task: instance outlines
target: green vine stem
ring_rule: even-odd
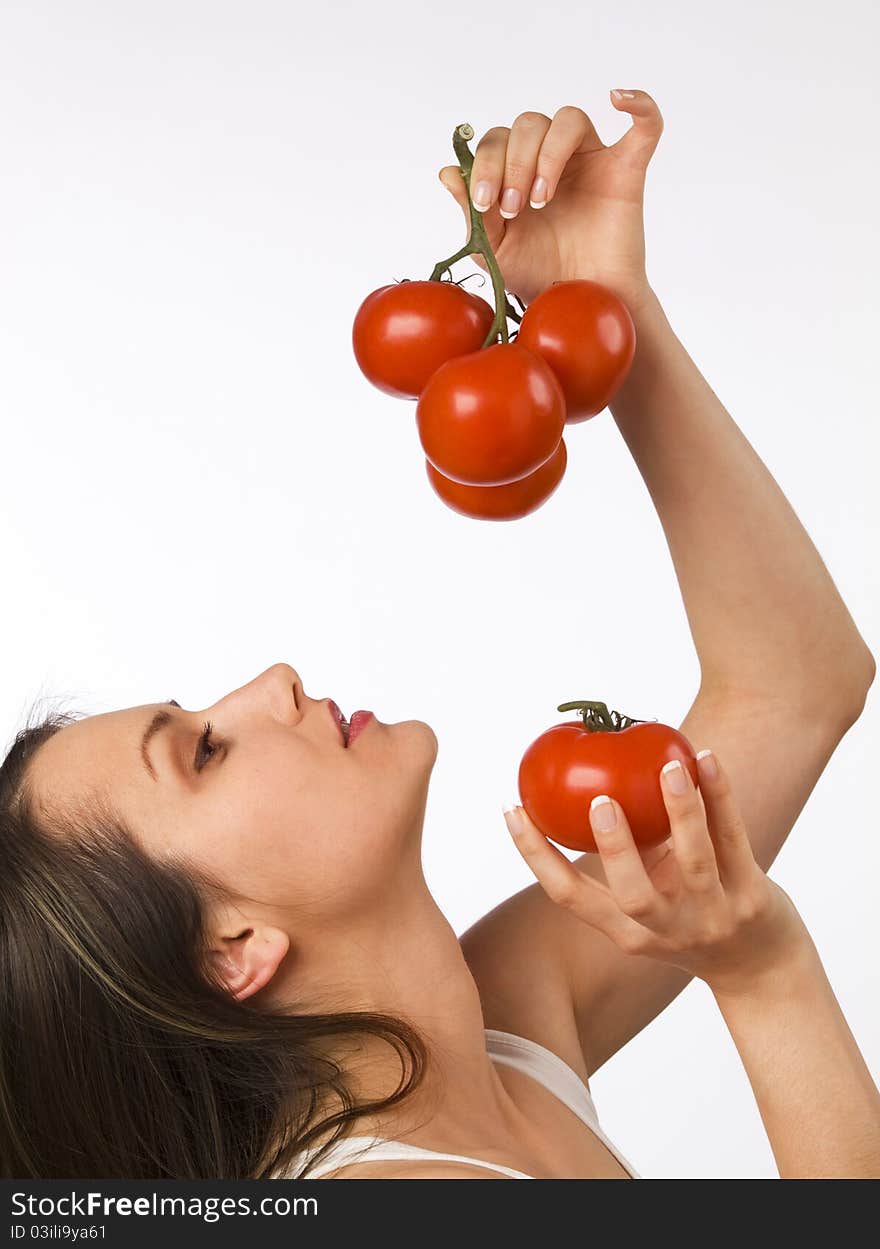
[[[590,732],[617,732],[640,723],[658,722],[654,721],[639,720],[623,715],[616,711],[610,711],[604,702],[594,701],[571,701],[558,705],[557,711],[578,710],[583,718],[584,728]]]
[[[503,276],[491,247],[483,224],[482,215],[472,204],[470,189],[470,180],[474,158],[467,145],[474,136],[474,129],[467,123],[461,123],[453,133],[453,147],[466,188],[470,220],[470,232],[468,240],[459,251],[436,264],[428,280],[439,281],[452,264],[470,254],[478,253],[483,256],[492,281],[495,304],[495,316],[481,350],[495,342],[500,334],[502,343],[509,343],[507,320],[508,315],[518,323],[522,318],[515,313],[507,298]]]

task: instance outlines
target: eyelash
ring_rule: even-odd
[[[216,753],[217,747],[211,744],[211,737],[213,726],[211,722],[206,722],[199,740],[198,746],[195,759],[195,767],[196,771],[201,771],[207,761]],[[207,752],[210,747],[211,752],[208,756]]]

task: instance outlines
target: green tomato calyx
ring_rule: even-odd
[[[626,716],[616,711],[609,711],[607,704],[599,701],[580,701],[565,702],[557,707],[558,711],[578,710],[582,716],[584,729],[589,732],[618,732],[637,724],[650,722]]]

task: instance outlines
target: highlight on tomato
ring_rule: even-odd
[[[565,397],[567,423],[576,423],[589,419],[604,409],[625,380],[635,354],[636,336],[633,320],[625,304],[613,291],[595,281],[577,279],[555,282],[535,298],[527,307],[521,321],[516,341],[538,354],[548,363],[559,380]]]
[[[674,727],[655,721],[639,721],[612,711],[603,702],[576,701],[560,704],[558,711],[577,709],[581,718],[552,726],[533,741],[522,756],[518,776],[520,801],[533,823],[547,838],[570,849],[598,853],[589,817],[590,802],[600,793],[614,797],[622,806],[637,846],[650,848],[672,835],[658,774],[666,762],[677,758],[688,770],[694,784],[698,786],[698,771],[695,752],[686,737]]]
[[[365,377],[377,388],[395,397],[417,398],[436,369],[453,357],[478,350],[486,339],[495,315],[491,306],[484,300],[450,281],[404,281],[383,286],[369,294],[360,305],[353,322],[352,341],[356,361]]]
[[[553,456],[559,445],[565,424],[565,403],[561,388],[550,367],[537,355],[514,342],[497,344],[450,360],[434,373],[419,397],[416,413],[419,436],[427,459],[443,476],[467,485],[496,486],[511,483],[532,473]]]
[[[466,516],[481,519],[507,521],[520,518],[534,511],[549,499],[561,481],[566,469],[567,453],[564,440],[560,439],[559,445],[553,455],[535,471],[511,483],[492,486],[467,485],[444,477],[427,459],[425,463],[429,481],[438,496],[452,509]]]

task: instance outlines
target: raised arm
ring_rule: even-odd
[[[696,750],[709,746],[724,758],[733,788],[740,798],[756,859],[764,870],[770,867],[839,742],[859,716],[875,671],[875,663],[819,554],[776,481],[709,386],[672,329],[656,296],[650,291],[635,312],[639,345],[630,375],[612,404],[612,413],[651,495],[667,540],[700,664],[701,685],[680,727]],[[593,1071],[664,1008],[687,985],[688,977],[632,959],[592,941],[573,941],[563,920],[558,936],[568,971],[585,1057]],[[604,880],[602,865],[594,854],[577,860],[582,871]]]
[[[669,547],[700,665],[702,690],[712,696],[757,699],[785,694],[840,721],[859,713],[876,668],[873,659],[814,544],[774,478],[710,386],[674,332],[654,291],[648,287],[634,313],[639,345],[630,373],[609,407],[653,501]],[[782,411],[780,421],[792,419]]]
[[[669,546],[701,668],[701,685],[680,728],[697,751],[708,746],[721,756],[741,806],[757,863],[765,870],[770,867],[839,742],[860,715],[876,665],[817,550],[771,474],[708,385],[671,328],[655,295],[647,291],[641,304],[633,303],[639,344],[630,375],[611,409],[655,504]],[[567,987],[587,1074],[594,1072],[678,996],[692,977],[678,968],[624,952],[552,903],[536,883],[501,903],[467,935],[465,946],[486,983],[501,981],[504,969],[493,965],[493,951],[520,968],[524,983],[545,983],[560,974]],[[604,883],[604,867],[598,855],[584,854],[574,861],[583,874]],[[648,864],[660,851],[644,852]]]
[[[608,883],[601,885],[586,877],[542,835],[521,809],[507,816],[512,835],[551,900],[561,903],[573,922],[591,926],[625,954],[658,961],[701,978],[715,995],[746,1069],[782,1178],[880,1178],[880,1096],[833,994],[813,942],[792,900],[760,870],[722,759],[712,754],[699,760],[699,789],[692,784],[687,769],[662,770],[658,778],[672,830],[667,851],[648,869],[636,847],[624,809],[615,800],[600,806],[610,817],[601,821],[595,807],[589,815]],[[682,782],[676,791],[671,781],[676,775]]]
[[[549,184],[547,207],[505,222],[493,206],[483,220],[510,287],[528,297],[558,279],[589,278],[613,288],[628,304],[637,328],[637,351],[627,379],[611,403],[611,412],[649,492],[667,541],[700,665],[700,686],[680,728],[697,750],[710,747],[723,757],[760,867],[771,865],[843,735],[859,716],[876,669],[873,659],[815,546],[779,486],[680,342],[646,276],[642,205],[646,171],[664,127],[657,106],[647,92],[612,95],[615,107],[632,115],[633,125],[619,141],[606,147],[583,111],[568,105],[550,119],[535,113],[520,114],[510,131],[496,126],[480,141],[471,183],[488,182],[493,202],[507,184],[520,188],[524,205],[536,174]],[[592,933],[530,885],[495,908],[462,941],[485,983],[501,984],[500,995],[522,995],[522,984],[566,983],[588,1072],[592,1072],[668,1005],[690,980],[688,973],[619,950],[600,933]],[[576,860],[583,875],[604,881],[603,866],[595,854]],[[518,983],[509,983],[508,966],[517,967]],[[450,187],[462,203],[460,179]]]

